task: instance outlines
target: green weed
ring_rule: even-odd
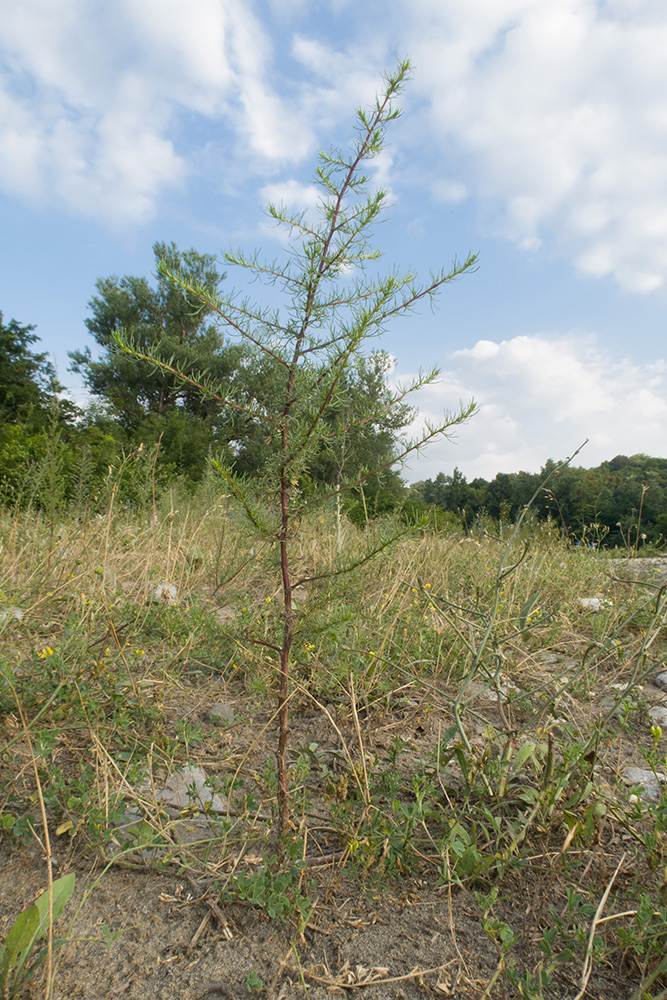
[[[58,919],[74,890],[75,880],[74,874],[68,874],[54,881],[51,887],[51,896],[48,891],[39,896],[34,905],[20,914],[8,932],[4,944],[0,944],[0,994],[4,997],[19,997],[26,983],[33,977],[47,958],[48,948],[39,948],[41,940],[45,937],[51,924]],[[52,947],[62,946],[66,941],[52,941]]]

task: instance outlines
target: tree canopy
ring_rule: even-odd
[[[57,388],[55,372],[45,353],[34,353],[29,347],[38,340],[32,325],[21,325],[13,318],[6,324],[0,311],[0,417],[3,421],[41,423]]]
[[[156,266],[156,286],[151,286],[146,278],[133,276],[100,278],[95,285],[99,294],[88,302],[92,315],[84,322],[101,351],[96,359],[88,349],[70,352],[71,370],[81,373],[90,392],[105,402],[113,415],[127,431],[136,432],[149,414],[160,419],[176,409],[214,423],[220,407],[211,399],[204,398],[185,381],[169,371],[155,366],[152,370],[115,347],[114,336],[121,331],[145,350],[173,364],[185,375],[206,371],[211,377],[224,383],[237,368],[240,360],[240,349],[226,342],[211,318],[212,309],[167,278],[163,269],[180,272],[215,294],[224,277],[217,271],[215,257],[192,250],[180,252],[174,244],[156,243],[153,248]]]
[[[468,526],[479,516],[512,521],[534,495],[533,509],[540,518],[551,517],[560,525],[561,531],[574,541],[583,540],[596,544],[627,546],[636,544],[637,538],[655,542],[667,536],[667,459],[641,455],[627,456],[620,455],[591,469],[565,466],[558,470],[546,489],[539,488],[556,464],[550,459],[539,473],[499,473],[491,482],[478,478],[468,483],[458,468],[450,476],[440,472],[435,478],[413,484],[410,491],[416,498],[459,515]]]

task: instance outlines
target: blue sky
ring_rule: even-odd
[[[376,166],[376,179],[390,191],[391,208],[377,235],[385,263],[425,275],[472,249],[481,253],[480,271],[443,290],[435,316],[424,310],[391,326],[380,345],[396,357],[396,378],[436,364],[442,369],[442,380],[418,399],[421,415],[431,418],[473,396],[481,410],[452,443],[434,443],[410,469],[407,478],[425,478],[458,466],[468,477],[539,468],[549,457],[562,458],[590,439],[577,461],[589,467],[620,453],[667,454],[667,359],[665,336],[667,293],[667,8],[662,0],[370,0],[113,0],[22,0],[3,9],[0,49],[0,307],[5,317],[36,325],[42,348],[55,356],[61,381],[79,398],[81,381],[68,371],[67,351],[93,345],[83,324],[97,277],[151,274],[155,240],[217,254],[231,245],[275,255],[281,246],[262,211],[269,198],[301,208],[312,203],[310,180],[318,147],[349,140],[355,107],[373,99],[382,71],[393,66],[397,54],[411,58],[415,72],[402,100],[404,115],[389,132],[389,147]],[[243,287],[243,274],[228,273],[229,285]]]

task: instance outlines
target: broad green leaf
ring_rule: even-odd
[[[57,920],[73,892],[75,884],[75,873],[70,873],[54,881],[52,887],[53,902],[52,909],[53,921]],[[40,920],[40,936],[48,930],[49,912],[48,892],[44,892],[36,901],[36,906],[39,912]]]
[[[512,769],[513,773],[517,773],[528,758],[535,757],[536,743],[528,741],[522,745],[517,752],[512,763]]]
[[[16,990],[27,978],[42,959],[38,957],[27,970],[26,965],[35,947],[37,941],[46,934],[49,924],[49,895],[46,891],[39,897],[34,905],[21,913],[8,933],[0,964],[0,987],[5,993],[11,984],[12,991]],[[53,883],[52,890],[53,901],[52,914],[54,921],[59,917],[74,889],[75,875],[71,873],[58,879]]]
[[[0,986],[4,993],[9,985],[11,973],[15,979],[19,975],[32,949],[39,932],[39,914],[36,907],[32,906],[20,914],[7,935],[4,952],[0,965]]]

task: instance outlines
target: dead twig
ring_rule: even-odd
[[[324,976],[319,976],[306,969],[300,970],[292,966],[284,964],[283,967],[285,971],[293,975],[302,975],[314,981],[329,987],[337,987],[345,989],[355,989],[372,985],[381,985],[400,982],[425,976],[443,971],[451,965],[456,963],[457,959],[453,959],[439,966],[421,970],[417,967],[410,972],[399,976],[391,977],[384,977],[384,970],[378,976],[369,975],[356,982],[346,982],[340,978],[331,978]],[[370,973],[378,970],[363,970]]]
[[[581,988],[574,1000],[580,1000],[585,994],[592,970],[592,965],[593,945],[596,929],[601,920],[601,915],[615,880],[625,860],[626,854],[624,853],[613,874],[607,886],[593,918],[588,940],[585,959],[582,971],[581,982]]]

